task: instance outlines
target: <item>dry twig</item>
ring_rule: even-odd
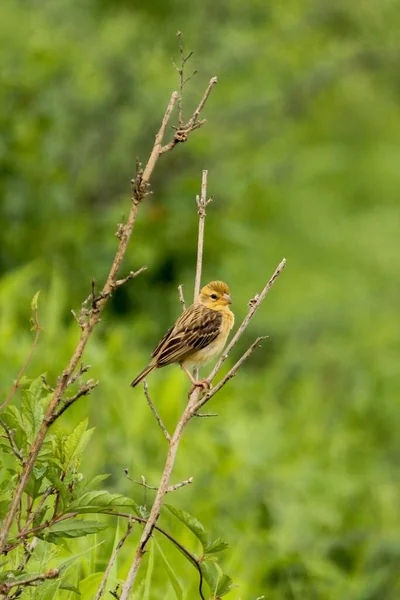
[[[48,571],[42,574],[33,575],[25,578],[25,579],[10,580],[0,584],[0,593],[7,595],[10,590],[14,587],[25,587],[39,584],[46,580],[51,579],[56,579],[59,575],[59,569],[49,569]]]
[[[190,484],[193,483],[193,477],[191,477],[186,480],[184,480],[176,484],[172,485],[167,488],[166,493],[170,493],[176,491],[181,488]],[[143,475],[142,477],[142,481],[139,481],[131,479],[132,482],[136,484],[146,488],[147,489],[155,491],[159,491],[157,486],[152,486],[148,484],[147,483]]]
[[[93,389],[98,385],[98,381],[88,380],[86,384],[82,385],[76,394],[71,397],[66,399],[61,403],[59,408],[49,417],[48,422],[49,425],[53,423],[57,419],[76,401],[80,398],[84,396],[90,395]]]
[[[181,285],[178,286],[179,300],[182,306],[183,311],[186,310],[186,305],[183,292],[183,286]]]
[[[203,169],[202,175],[201,192],[200,197],[196,195],[196,201],[198,209],[199,218],[198,237],[198,244],[196,268],[194,291],[194,302],[200,293],[201,283],[202,265],[204,241],[204,234],[206,211],[206,207],[212,200],[211,198],[207,200],[207,179],[208,171]]]
[[[166,429],[152,401],[149,393],[148,386],[146,380],[143,381],[144,393],[147,401],[150,408],[154,415],[157,422],[163,433],[163,434],[168,441],[170,440],[170,435]]]

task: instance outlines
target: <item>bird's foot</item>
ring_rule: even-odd
[[[199,379],[201,380],[194,381],[192,386],[188,394],[189,398],[191,395],[198,386],[203,392],[208,391],[212,386],[211,382],[207,379]]]

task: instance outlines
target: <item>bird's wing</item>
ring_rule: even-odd
[[[194,351],[204,349],[217,338],[221,331],[222,317],[221,313],[207,308],[200,304],[193,304],[179,317],[174,327],[170,329],[158,345],[152,355],[158,366],[162,366],[183,360]]]
[[[174,329],[174,326],[172,326],[166,333],[157,345],[153,351],[151,355],[152,358],[155,358],[159,352],[162,347],[169,338],[171,334]]]

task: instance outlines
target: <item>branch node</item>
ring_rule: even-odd
[[[181,284],[178,286],[179,300],[182,306],[183,310],[186,310],[186,305],[183,292],[183,285]]]

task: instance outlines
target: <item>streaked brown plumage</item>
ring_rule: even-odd
[[[152,370],[166,366],[173,363],[179,363],[191,380],[194,385],[205,386],[205,380],[195,381],[190,373],[189,368],[202,365],[211,360],[221,352],[225,344],[230,331],[234,323],[234,316],[229,307],[231,300],[228,287],[224,282],[214,281],[203,287],[195,303],[185,310],[177,320],[174,326],[170,328],[153,351],[150,363],[134,380],[131,384],[133,388],[148,375]]]

